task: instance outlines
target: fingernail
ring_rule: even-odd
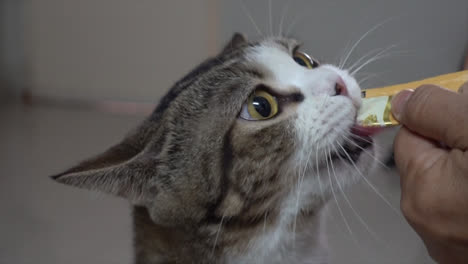
[[[404,90],[400,92],[395,96],[394,96],[391,102],[391,108],[393,116],[398,120],[400,120],[401,114],[406,104],[406,103],[414,91],[415,90]]]

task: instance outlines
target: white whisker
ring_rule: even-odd
[[[337,184],[340,190],[343,195],[343,197],[347,203],[354,214],[365,228],[367,231],[375,240],[382,241],[382,240],[369,226],[360,215],[353,206],[345,193],[343,188],[340,183],[337,176],[333,165],[333,161],[331,161],[331,166],[334,177]],[[337,152],[336,146],[332,145],[333,149],[334,147],[335,152]],[[329,148],[329,154],[331,157],[331,153]]]
[[[273,36],[273,23],[272,6],[272,0],[268,0],[269,18],[269,35],[272,36]]]
[[[244,0],[240,0],[240,3],[244,13],[248,18],[252,24],[259,35],[263,37],[264,35],[260,29],[259,28],[257,24],[248,10],[244,2]]]
[[[360,146],[352,140],[344,135],[341,136],[348,142],[352,144],[360,149],[366,154],[372,158],[377,162],[383,167],[388,170],[390,170],[390,168],[377,158],[366,150],[366,149]]]
[[[214,254],[218,240],[220,232],[221,232],[222,226],[224,219],[224,213],[220,221],[217,232],[216,233],[214,244],[212,250],[212,255],[214,255]]]
[[[337,140],[336,144],[337,143],[343,151],[346,156],[358,173],[362,178],[378,196],[398,215],[401,216],[401,213],[396,209],[394,207],[378,190],[363,174],[359,169],[355,163],[349,155],[349,154],[339,142]]]
[[[361,36],[355,43],[351,48],[348,53],[345,57],[343,64],[343,68],[345,66],[347,61],[354,50],[363,39],[364,39],[371,33],[377,29],[393,19],[394,18],[390,18],[380,23],[373,27]]]
[[[380,150],[384,150],[385,152],[385,149],[371,141],[367,138],[353,133],[349,133],[349,130],[341,129],[340,130],[335,128],[333,128],[333,130],[339,132],[337,133],[342,134],[346,133],[350,136],[354,138],[358,139],[373,145],[374,148]],[[359,131],[365,131],[357,127],[353,128]]]
[[[352,239],[356,242],[357,245],[359,245],[357,241],[345,216],[339,203],[334,190],[331,176],[329,164],[328,159],[328,153],[325,153],[326,159],[326,163],[328,175],[329,176],[330,188],[332,195],[337,205],[338,210],[350,234]],[[330,159],[331,161],[331,156]]]
[[[303,13],[296,15],[290,24],[287,28],[285,36],[286,35],[288,37],[292,30],[293,31],[295,26],[302,20],[310,16],[310,13],[305,13],[301,12]]]
[[[356,138],[363,141],[368,143],[373,144],[373,142],[368,140],[367,138],[354,134],[349,134],[351,137]],[[382,150],[384,149],[380,146],[376,145],[374,145],[374,148],[381,150]]]
[[[293,241],[295,241],[295,233],[297,225],[297,214],[298,216],[300,210],[299,205],[300,198],[301,192],[301,186],[302,186],[305,175],[308,165],[310,158],[311,152],[310,150],[308,154],[306,157],[305,165],[302,170],[302,174],[300,171],[299,173],[299,177],[298,182],[296,188],[297,191],[296,196],[296,202],[295,207],[296,207],[293,225]]]
[[[350,42],[348,42],[345,47],[343,51],[343,54],[340,55],[341,58],[339,60],[338,67],[339,69],[343,69],[344,65],[344,61],[345,55],[346,54],[348,53],[349,49]]]
[[[356,61],[356,62],[349,67],[348,68],[349,71],[352,72],[354,68],[358,66],[363,60],[371,56],[373,56],[373,57],[381,55],[395,47],[396,47],[396,44],[395,44],[383,49],[376,49],[372,50],[357,60]]]
[[[318,147],[317,145],[315,154],[316,166],[316,171],[318,182],[319,188],[321,195],[322,202],[326,203],[325,202],[324,195],[324,190],[322,186],[322,182],[321,182],[319,169],[318,154]]]
[[[281,17],[279,27],[279,36],[282,37],[284,21],[286,19],[287,13],[289,10],[291,4],[291,0],[288,0],[288,1],[284,7],[283,8]]]
[[[405,52],[392,52],[394,53],[380,54],[380,55],[378,54],[364,63],[356,69],[351,72],[350,75],[353,76],[359,71],[363,68],[369,64],[378,60],[392,56],[395,56],[399,54],[403,54]]]
[[[362,86],[362,84],[369,80],[380,76],[382,73],[377,74],[377,73],[373,74],[370,74],[358,81],[359,86]]]

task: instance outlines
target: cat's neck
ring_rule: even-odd
[[[133,211],[134,244],[135,264],[144,264],[179,263],[178,258],[182,257],[186,254],[184,246],[189,238],[186,236],[190,235],[182,232],[176,228],[160,226],[155,224],[151,219],[147,209],[139,206],[134,206]]]
[[[296,230],[293,234],[287,230],[278,228],[264,233],[259,234],[248,242],[249,246],[251,252],[245,252],[245,255],[232,255],[223,257],[222,261],[219,259],[211,259],[210,248],[201,247],[196,247],[201,238],[197,238],[196,235],[189,231],[176,228],[164,227],[156,225],[151,219],[147,210],[143,207],[134,207],[133,213],[135,236],[135,264],[184,263],[249,263],[253,262],[258,263],[326,263],[326,252],[324,248],[323,223],[321,214],[312,214],[307,216],[306,219],[298,219]]]

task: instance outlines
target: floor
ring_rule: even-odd
[[[104,264],[131,263],[131,223],[128,204],[124,200],[68,187],[54,183],[47,176],[58,172],[86,157],[101,151],[119,139],[140,121],[142,117],[47,107],[27,107],[14,105],[0,106],[0,240],[0,264],[54,264],[63,263],[72,264],[95,263]],[[384,169],[369,178],[391,207],[364,182],[353,187],[347,194],[356,214],[342,197],[338,201],[349,227],[345,223],[334,202],[329,204],[328,229],[333,264],[387,264],[408,264],[431,263],[421,242],[407,224],[399,212],[399,186],[397,173]]]

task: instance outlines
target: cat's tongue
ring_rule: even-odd
[[[351,133],[352,133],[358,136],[365,137],[370,137],[378,133],[384,129],[381,127],[367,127],[356,124],[351,129]]]

